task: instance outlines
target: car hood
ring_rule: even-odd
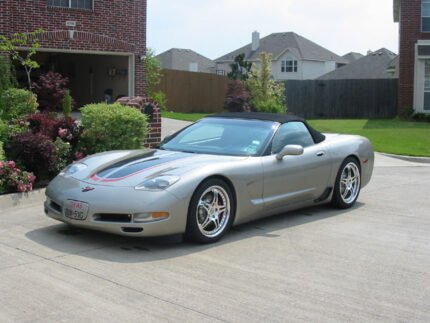
[[[152,150],[147,149],[143,150],[111,151],[89,156],[77,163],[84,165],[77,171],[70,175],[66,173],[64,176],[68,176],[92,185],[119,186],[135,186],[148,179],[163,175],[174,175],[179,176],[196,169],[211,164],[230,163],[236,161],[241,161],[247,158],[243,156],[238,157],[234,156],[214,155],[190,153],[160,150]]]

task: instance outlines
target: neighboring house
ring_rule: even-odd
[[[231,71],[230,64],[234,63],[234,58],[241,53],[245,54],[245,59],[258,65],[260,53],[267,52],[272,54],[272,75],[275,80],[283,80],[294,79],[298,80],[309,79],[314,79],[335,69],[348,63],[348,61],[332,52],[309,40],[293,32],[275,33],[269,35],[261,39],[258,32],[253,32],[252,37],[252,42],[245,46],[227,54],[215,60],[217,74],[226,73]]]
[[[393,79],[398,78],[398,62],[397,55],[384,48],[380,49],[354,61],[347,65],[321,76],[317,79],[324,80],[357,79]]]
[[[160,59],[161,65],[163,69],[169,69],[187,71],[194,72],[215,73],[215,64],[212,60],[189,49],[183,49],[173,48],[156,56],[156,57]]]
[[[394,21],[399,23],[399,94],[399,114],[405,115],[411,107],[415,112],[430,113],[430,0],[393,0],[393,7]]]
[[[143,95],[145,88],[144,62],[146,49],[146,18],[147,0],[34,0],[30,1],[0,0],[0,33],[7,35],[17,32],[30,32],[42,27],[45,31],[41,39],[41,46],[35,58],[42,67],[32,73],[36,78],[38,74],[52,70],[58,72],[69,78],[72,95],[78,106],[88,103],[102,101],[105,94],[109,94],[114,99],[121,95]]]
[[[365,56],[360,53],[352,52],[349,53],[342,56],[342,57],[350,63],[359,59]]]

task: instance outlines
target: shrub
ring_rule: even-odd
[[[62,103],[63,113],[66,118],[70,117],[70,114],[72,110],[72,98],[70,92],[70,90],[66,90],[66,92]]]
[[[7,121],[23,117],[25,115],[36,111],[38,106],[37,102],[36,97],[33,93],[27,90],[11,88],[10,89],[3,91],[0,97],[0,118]]]
[[[28,170],[33,172],[40,179],[49,178],[49,175],[56,170],[56,147],[50,138],[39,133],[35,134],[29,132],[16,135],[12,138],[7,151],[12,158]]]
[[[8,57],[4,55],[0,54],[0,96],[3,91],[17,86],[17,82],[15,76],[15,71],[13,66],[10,61],[9,57]]]
[[[63,139],[63,141],[69,142],[75,149],[77,145],[79,140],[81,130],[77,122],[73,118],[69,117],[62,117],[58,118],[58,116],[54,114],[42,113],[34,113],[36,114],[29,115],[26,120],[28,121],[30,130],[35,134],[39,133],[48,137],[53,141],[54,141],[59,137]]]
[[[252,110],[249,103],[250,93],[246,89],[242,82],[238,80],[229,81],[227,90],[226,97],[224,104],[224,108],[230,112],[248,112]]]
[[[167,99],[165,93],[161,91],[158,91],[154,93],[152,97],[153,101],[158,105],[161,111],[167,111]]]
[[[28,125],[26,121],[24,120],[19,119],[17,120],[9,121],[9,123],[0,120],[0,141],[4,142],[5,147],[8,142],[9,142],[10,138],[17,134],[24,132],[28,130]]]
[[[88,105],[81,109],[83,132],[81,138],[83,148],[86,148],[86,153],[95,153],[109,150],[126,149],[136,149],[141,148],[147,133],[147,120],[146,116],[136,109],[123,106],[117,103],[113,104],[100,103]]]
[[[62,170],[68,165],[72,162],[73,158],[72,150],[72,146],[67,142],[63,141],[59,136],[55,141],[54,143],[56,148],[56,162],[55,171],[58,173]]]
[[[414,119],[412,120],[419,121],[425,121],[426,117],[426,114],[422,113],[416,113],[414,114],[413,114],[412,118]]]
[[[0,161],[0,193],[23,192],[27,192],[32,190],[34,182],[36,178],[33,174],[25,171],[23,171],[16,167],[15,161],[10,161],[6,162],[4,161]]]
[[[5,156],[3,148],[3,142],[0,141],[0,161],[1,161],[5,160]]]
[[[41,110],[46,111],[61,111],[62,107],[63,100],[65,96],[67,88],[68,79],[64,77],[60,74],[55,72],[50,71],[50,72],[40,76],[39,80],[33,84],[34,89],[38,96],[38,100],[39,104]]]

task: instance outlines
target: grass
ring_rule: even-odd
[[[199,120],[209,114],[205,113],[184,113],[172,112],[162,111],[161,113],[162,117],[167,118],[175,119],[178,120],[191,121],[193,122]]]
[[[316,129],[322,132],[329,132],[360,135],[368,138],[373,144],[375,151],[401,155],[420,156],[430,156],[430,123],[422,122],[412,122],[395,119],[378,119],[336,120],[309,120],[309,123]]]
[[[404,121],[397,119],[341,119],[337,120],[329,119],[319,119],[315,120],[308,120],[311,125],[316,129],[322,132],[327,132],[360,135],[369,138],[374,147],[375,151],[394,154],[416,156],[423,156],[430,157],[430,123],[422,122],[414,122]],[[162,112],[162,117],[188,121],[196,121],[207,115],[203,113],[188,113]]]

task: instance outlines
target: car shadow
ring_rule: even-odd
[[[65,255],[77,255],[109,262],[126,263],[132,263],[149,262],[172,258],[180,257],[233,243],[256,236],[269,239],[275,239],[279,237],[278,231],[295,227],[317,221],[322,221],[332,217],[343,216],[356,209],[362,207],[363,203],[357,202],[353,208],[344,210],[338,210],[326,205],[311,207],[281,214],[233,227],[221,240],[213,244],[197,244],[183,240],[181,235],[149,238],[129,237],[121,236],[90,230],[72,227],[66,224],[57,224],[27,232],[26,237],[34,242],[52,250],[61,253],[61,258]]]

